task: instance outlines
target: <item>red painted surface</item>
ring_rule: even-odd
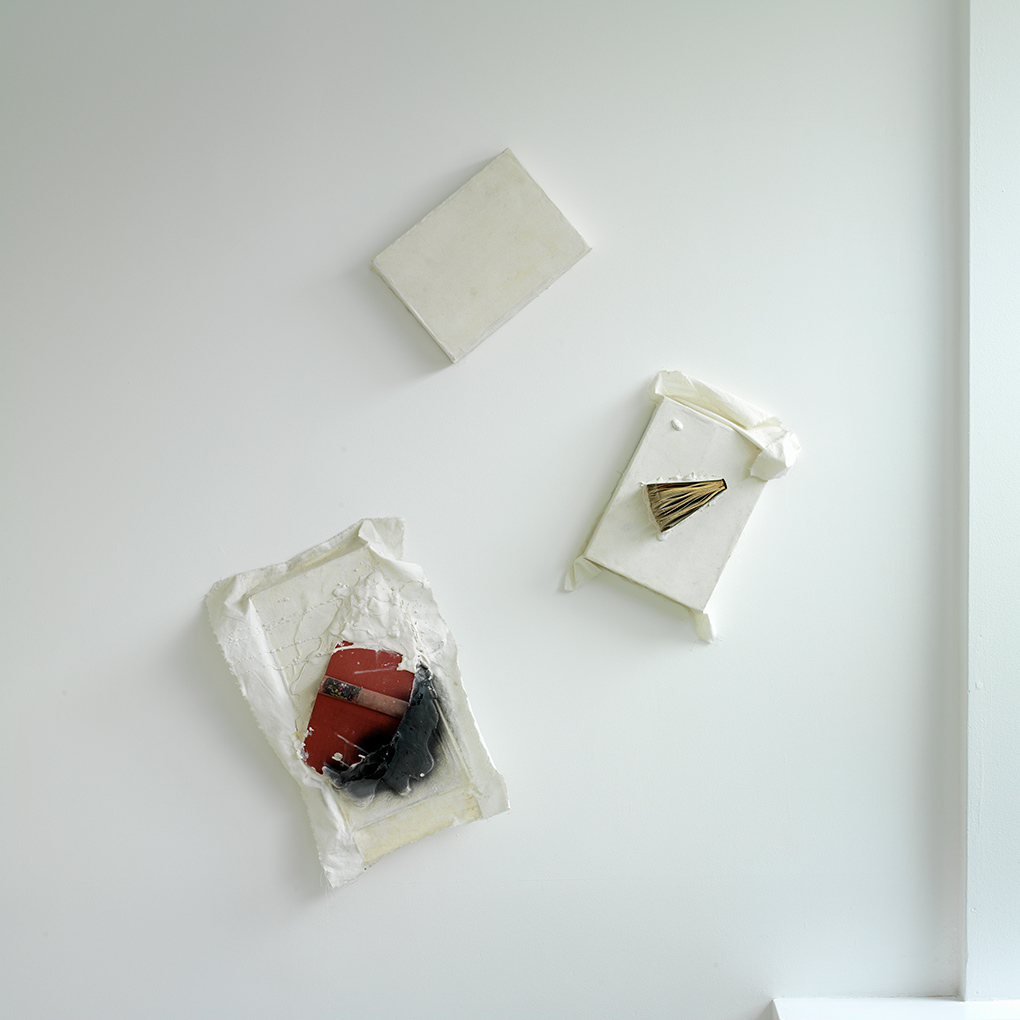
[[[310,717],[304,747],[304,757],[309,766],[321,773],[324,764],[338,754],[347,765],[356,764],[361,755],[386,744],[394,736],[400,720],[351,703],[332,698],[322,693],[320,687]],[[325,677],[331,677],[405,701],[409,701],[414,679],[414,672],[398,669],[402,656],[388,651],[359,648],[345,642],[337,645],[326,669]]]

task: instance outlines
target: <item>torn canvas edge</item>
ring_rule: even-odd
[[[403,561],[404,522],[398,518],[364,519],[327,541],[310,548],[284,562],[234,575],[215,584],[206,597],[207,611],[215,636],[263,735],[300,788],[308,813],[323,870],[334,889],[360,876],[377,857],[367,862],[342,814],[335,789],[300,758],[301,736],[307,721],[293,697],[274,658],[253,601],[253,596],[314,567],[342,559],[362,550],[395,581],[409,584],[419,593],[411,626],[419,649],[442,676],[443,698],[456,744],[463,757],[477,813],[463,816],[451,810],[429,832],[481,817],[486,818],[509,809],[506,788],[483,743],[461,683],[456,644],[439,611],[421,566]],[[422,830],[390,848],[394,849],[429,833]]]
[[[761,451],[749,469],[749,475],[767,481],[783,476],[793,467],[802,449],[796,434],[785,427],[779,419],[734,395],[677,371],[662,370],[655,376],[648,390],[649,398],[656,404],[667,398],[699,412],[739,433]],[[592,538],[612,498],[610,497],[585,540],[582,552],[569,566],[564,581],[564,590],[572,591],[591,580],[602,572],[603,568],[585,557]],[[709,643],[715,640],[716,631],[708,614],[686,605],[699,639]]]

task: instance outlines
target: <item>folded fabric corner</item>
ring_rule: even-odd
[[[716,632],[714,627],[708,614],[689,607],[688,608],[693,620],[698,638],[703,642],[708,643],[714,643],[716,636]]]
[[[783,476],[794,464],[802,448],[795,434],[784,427],[779,419],[734,395],[676,371],[660,371],[651,384],[649,396],[656,403],[666,398],[721,419],[742,434],[762,451],[749,470],[752,476],[766,481]]]
[[[564,590],[572,591],[591,580],[600,573],[602,568],[582,556],[578,556],[569,567],[564,582]]]

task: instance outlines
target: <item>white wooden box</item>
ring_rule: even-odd
[[[605,568],[689,608],[703,640],[715,637],[707,612],[711,596],[766,482],[787,472],[801,450],[796,437],[775,418],[736,397],[677,372],[663,372],[655,379],[651,396],[658,404],[630,463],[567,576],[566,586],[570,591]],[[723,479],[726,490],[664,534],[659,531],[651,513],[644,489],[648,483],[696,479]]]
[[[454,363],[464,356],[590,251],[589,247],[507,148],[451,196],[377,256],[371,264]]]
[[[766,483],[748,473],[760,450],[739,432],[673,400],[663,399],[655,410],[640,443],[590,539],[583,555],[590,561],[702,613]],[[644,483],[688,477],[725,479],[727,490],[661,537],[651,515],[644,491]]]

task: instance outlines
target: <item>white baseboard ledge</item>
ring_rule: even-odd
[[[779,998],[773,1000],[771,1020],[1020,1020],[1020,1000],[973,1001],[967,1002],[943,998]]]

